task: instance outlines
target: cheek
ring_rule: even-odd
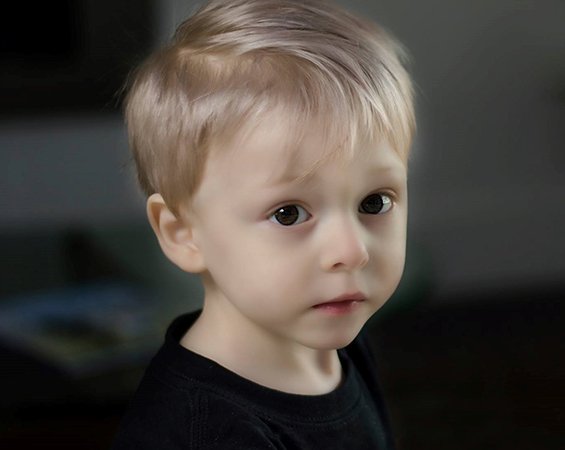
[[[404,269],[406,248],[406,222],[401,215],[397,220],[379,234],[375,244],[371,268],[375,275],[375,282],[381,286],[392,294],[399,282]]]
[[[276,303],[277,299],[284,298],[296,294],[297,288],[302,282],[304,272],[297,264],[297,259],[294,252],[290,252],[289,248],[279,246],[270,239],[265,239],[258,233],[242,233],[237,229],[232,229],[232,233],[217,234],[216,239],[208,239],[210,246],[205,248],[205,257],[208,270],[216,285],[230,298],[238,298],[242,302],[256,303],[259,297],[262,304]]]

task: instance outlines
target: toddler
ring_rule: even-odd
[[[126,120],[141,187],[146,192],[148,218],[165,255],[183,271],[200,274],[206,296],[201,310],[177,318],[167,332],[165,343],[152,361],[124,419],[114,443],[114,449],[262,449],[392,449],[393,444],[371,354],[361,331],[368,319],[391,297],[402,275],[405,253],[407,209],[407,159],[415,125],[411,82],[403,64],[401,45],[377,26],[322,0],[211,0],[180,25],[171,43],[151,56],[134,75],[126,102]]]

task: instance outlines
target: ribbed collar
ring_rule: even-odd
[[[320,395],[306,395],[290,394],[260,385],[238,375],[214,361],[193,352],[181,346],[180,339],[199,316],[200,311],[179,316],[169,327],[166,336],[165,342],[153,360],[148,370],[152,375],[181,390],[186,390],[187,386],[197,386],[242,405],[247,409],[253,408],[256,414],[266,418],[275,416],[279,420],[319,423],[341,420],[353,412],[360,399],[361,394],[358,376],[352,369],[352,365],[347,353],[347,348],[338,351],[344,374],[342,383],[331,393]]]

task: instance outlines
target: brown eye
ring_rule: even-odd
[[[270,216],[269,220],[284,226],[289,226],[299,224],[304,222],[310,218],[310,214],[306,210],[300,206],[296,205],[287,205],[280,208]]]
[[[359,212],[366,214],[381,214],[385,213],[391,209],[392,205],[392,200],[389,195],[381,194],[372,194],[366,197],[361,203],[359,207]]]

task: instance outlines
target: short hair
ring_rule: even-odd
[[[360,138],[386,138],[406,163],[415,127],[412,84],[405,66],[406,56],[402,46],[378,25],[355,16],[328,2],[321,0],[210,0],[178,27],[171,42],[148,58],[133,75],[125,103],[125,113],[129,137],[141,187],[146,194],[160,193],[171,210],[176,213],[178,204],[191,198],[198,188],[210,149],[221,140],[228,142],[245,126],[256,124],[270,111],[281,111],[294,140],[298,141],[314,120],[323,125],[326,142],[336,151],[350,151]]]

